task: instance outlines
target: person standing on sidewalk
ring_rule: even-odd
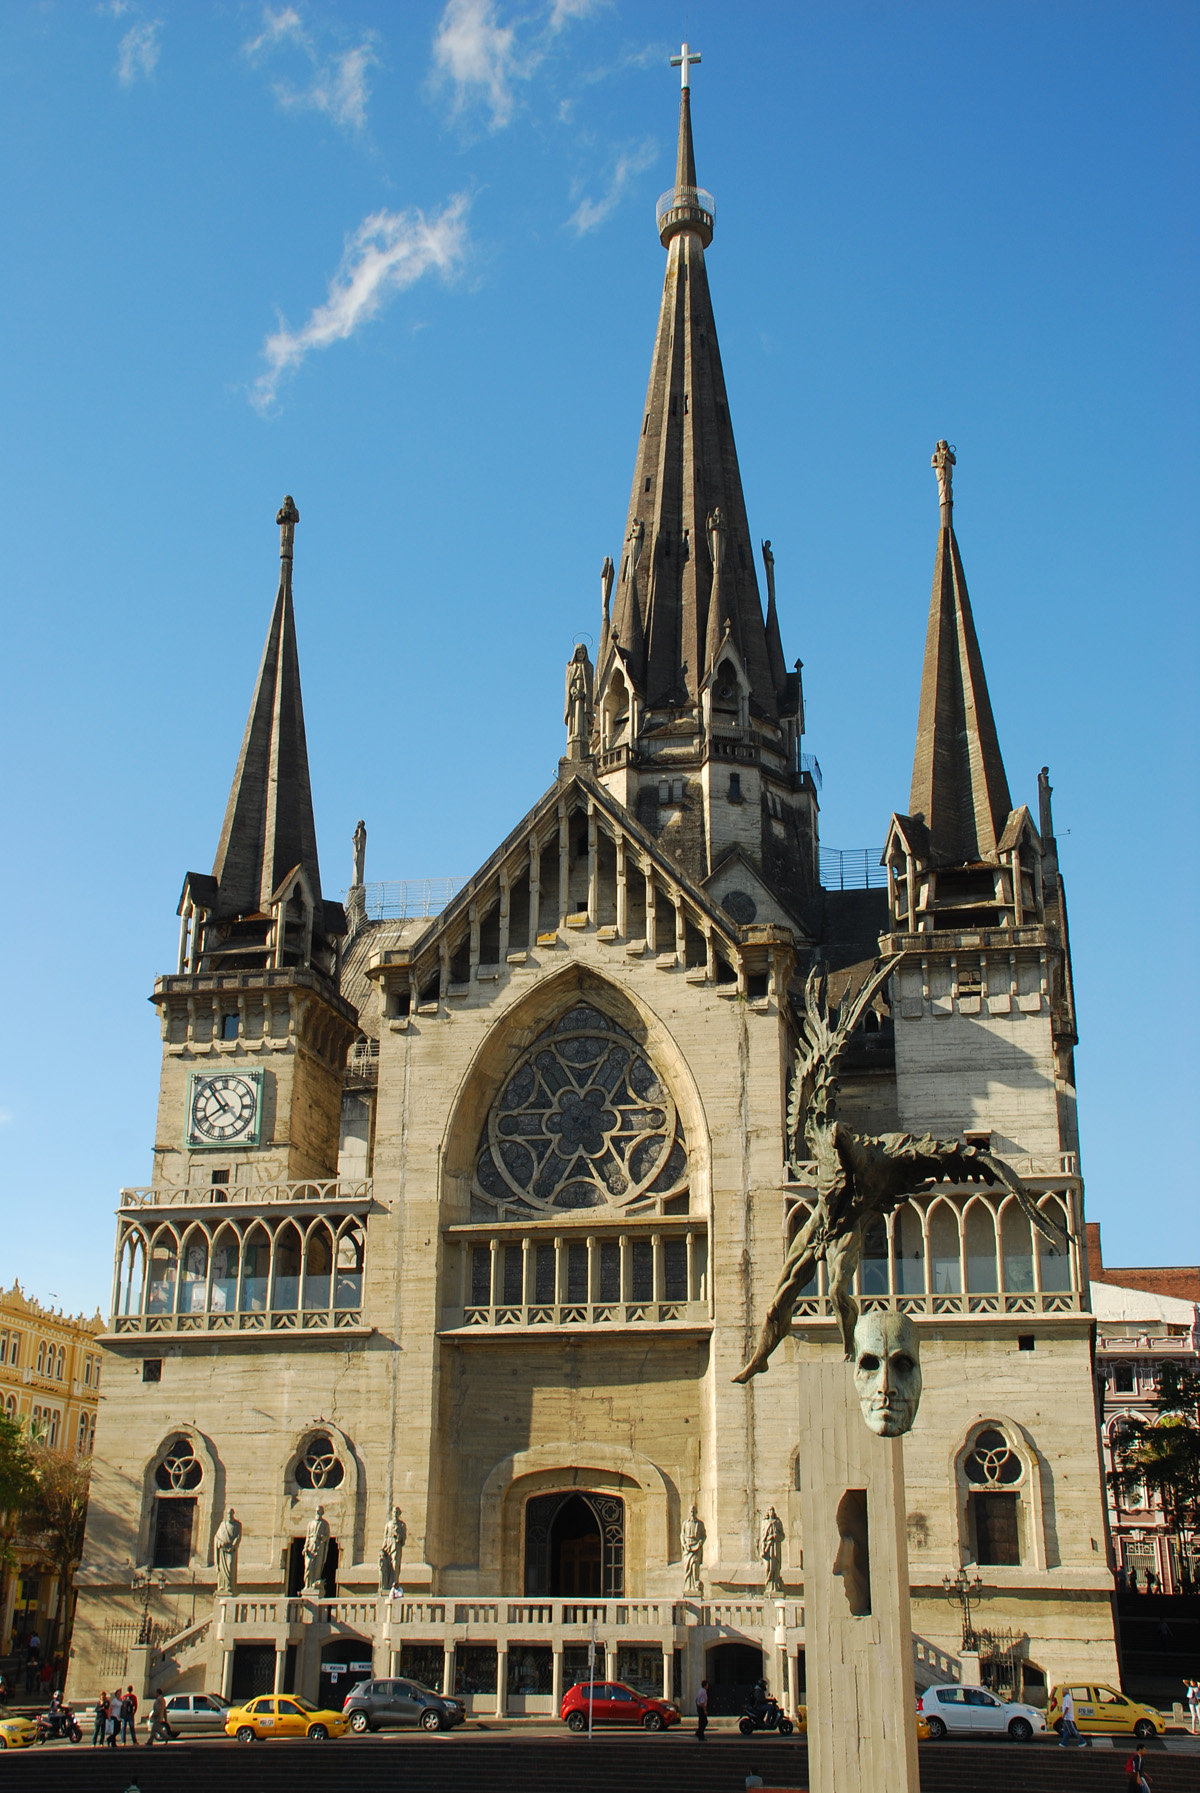
[[[1186,1691],[1185,1695],[1190,1717],[1190,1728],[1193,1735],[1197,1734],[1200,1724],[1200,1683],[1195,1677],[1191,1677],[1185,1684]]]
[[[127,1737],[136,1747],[139,1742],[136,1733],[136,1716],[138,1708],[138,1699],[130,1683],[121,1704],[121,1739],[124,1744]]]
[[[102,1692],[93,1709],[94,1725],[92,1744],[93,1747],[104,1742],[108,1713],[108,1696],[106,1692]]]
[[[697,1726],[696,1735],[697,1741],[703,1741],[708,1723],[708,1681],[703,1678],[696,1693],[695,1704],[697,1715]]]
[[[122,1696],[119,1687],[113,1693],[109,1701],[107,1726],[106,1731],[107,1742],[109,1747],[115,1748],[119,1742],[122,1718]]]

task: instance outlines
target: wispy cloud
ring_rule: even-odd
[[[448,280],[459,270],[467,247],[468,196],[460,192],[430,217],[417,208],[399,212],[379,211],[367,217],[348,239],[339,268],[330,282],[327,300],[295,331],[281,321],[279,330],[267,337],[262,348],[267,367],[254,384],[251,401],[264,414],[273,410],[282,378],[296,369],[310,352],[346,339],[377,315],[390,298],[432,272]]]
[[[244,55],[256,62],[282,49],[292,49],[304,57],[312,72],[301,86],[281,79],[272,86],[278,104],[288,109],[308,109],[323,112],[344,128],[361,129],[365,126],[370,92],[368,78],[370,69],[379,63],[374,32],[365,32],[358,43],[346,50],[325,53],[305,26],[301,13],[290,5],[278,9],[264,8],[261,31],[242,46]]]
[[[12,1110],[6,1107],[0,1107],[0,1128],[10,1125],[15,1118]]]
[[[566,222],[579,236],[597,228],[611,216],[634,177],[652,165],[658,153],[658,147],[653,139],[646,139],[640,144],[624,151],[617,158],[607,189],[598,200],[584,198]]]
[[[159,40],[162,24],[161,20],[148,20],[132,25],[120,40],[116,68],[118,78],[124,86],[132,85],[138,78],[151,78],[159,59],[161,47]]]
[[[566,27],[598,11],[608,0],[552,0],[548,8],[519,17],[514,24],[501,23],[495,0],[447,0],[434,37],[432,82],[435,88],[450,88],[456,115],[478,102],[488,108],[492,130],[508,125],[515,109],[517,84],[529,79],[550,53],[555,40]]]

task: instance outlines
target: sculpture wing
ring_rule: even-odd
[[[982,1182],[991,1186],[1002,1185],[1014,1195],[1026,1216],[1048,1241],[1066,1251],[1072,1236],[1039,1208],[1018,1175],[999,1155],[959,1141],[942,1141],[931,1136],[889,1135],[871,1142],[878,1165],[879,1155],[886,1161],[887,1204],[891,1207],[929,1182]]]

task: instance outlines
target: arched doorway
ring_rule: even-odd
[[[621,1597],[624,1592],[624,1502],[618,1497],[586,1491],[569,1491],[531,1497],[525,1506],[525,1593],[530,1596],[558,1596],[569,1598]]]
[[[741,1714],[755,1684],[764,1673],[763,1652],[755,1646],[730,1642],[714,1646],[707,1653],[706,1672],[709,1683],[709,1712],[711,1716],[737,1716]]]
[[[317,1705],[341,1711],[347,1693],[360,1681],[370,1678],[372,1671],[372,1644],[367,1638],[351,1636],[326,1643],[322,1650]]]

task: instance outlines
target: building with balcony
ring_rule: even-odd
[[[17,1281],[7,1290],[0,1289],[0,1411],[57,1452],[87,1455],[92,1451],[98,1409],[102,1356],[99,1338],[106,1328],[102,1316],[66,1316],[25,1294]],[[53,1622],[58,1606],[57,1570],[43,1554],[37,1539],[19,1530],[13,1541],[13,1561],[0,1560],[0,1658],[20,1653],[26,1639],[37,1633],[45,1649],[54,1649]]]
[[[167,1691],[292,1689],[329,1699],[372,1670],[456,1689],[480,1712],[546,1713],[596,1651],[602,1671],[687,1700],[707,1673],[715,1711],[732,1710],[763,1669],[789,1704],[805,1689],[803,1478],[822,1475],[818,1444],[799,1428],[798,1377],[842,1350],[822,1273],[802,1292],[789,1338],[750,1388],[737,1384],[793,1234],[815,1197],[809,1166],[789,1161],[787,1107],[798,993],[820,959],[837,1002],[884,950],[902,955],[841,1065],[839,1113],[860,1133],[932,1133],[1000,1154],[1071,1242],[1051,1245],[1000,1185],[930,1183],[867,1232],[856,1298],[913,1314],[922,1332],[925,1398],[905,1450],[913,1614],[926,1681],[953,1672],[960,1633],[942,1581],[968,1563],[984,1582],[978,1622],[1009,1631],[1026,1693],[1065,1674],[1115,1675],[1074,1090],[1075,1022],[1065,904],[1043,771],[1038,816],[1011,804],[952,518],[949,450],[934,455],[942,492],[911,798],[903,816],[879,793],[882,860],[820,850],[818,766],[807,751],[800,666],[787,670],[769,542],[761,596],[707,280],[715,205],[696,180],[685,56],[676,184],[656,215],[667,268],[621,552],[603,563],[598,657],[578,648],[566,672],[566,749],[555,780],[462,887],[393,902],[365,880],[361,823],[346,909],[322,896],[304,738],[293,592],[296,505],[280,509],[280,584],[213,870],[183,880],[177,963],[153,988],[164,1054],[149,1183],[121,1192],[101,1416],[72,1684],[84,1691],[137,1669]],[[768,1588],[760,1544],[772,1510],[785,1529],[778,1582]]]

